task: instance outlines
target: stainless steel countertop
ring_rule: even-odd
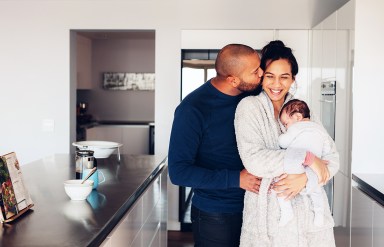
[[[360,189],[367,194],[376,201],[383,206],[384,206],[384,174],[370,174],[359,173],[355,174],[352,174],[352,179],[356,182],[359,189]]]
[[[35,206],[24,215],[12,222],[4,225],[0,228],[0,246],[14,247],[23,246],[47,246],[51,247],[58,246],[98,246],[107,236],[155,177],[159,174],[166,165],[165,158],[153,155],[122,155],[120,164],[117,159],[115,154],[107,159],[98,159],[98,169],[104,173],[107,180],[89,195],[86,201],[71,201],[64,191],[63,181],[75,178],[74,161],[74,155],[58,154],[21,166],[23,176]]]

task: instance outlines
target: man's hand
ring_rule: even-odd
[[[261,182],[261,178],[258,177],[251,174],[245,169],[243,169],[240,173],[240,188],[253,192],[258,194]]]
[[[279,177],[279,181],[273,184],[272,190],[273,189],[277,192],[279,197],[285,197],[286,200],[289,200],[295,197],[306,185],[308,179],[305,173],[301,174],[284,174]]]
[[[309,166],[316,174],[318,176],[319,182],[320,185],[324,185],[329,180],[330,176],[329,171],[327,166],[329,162],[324,160],[322,160],[315,156],[314,162]]]

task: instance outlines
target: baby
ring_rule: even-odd
[[[310,111],[307,105],[304,101],[294,99],[287,102],[280,111],[280,120],[287,130],[286,133],[279,135],[279,144],[281,148],[296,148],[305,149],[320,158],[325,150],[326,151],[327,147],[326,143],[329,136],[328,134],[321,124],[319,124],[310,120]],[[306,186],[306,194],[310,195],[314,209],[314,224],[317,226],[322,226],[324,221],[324,212],[325,206],[321,187],[318,182],[318,178],[314,171],[309,167],[303,165],[289,164],[289,161],[285,160],[284,165],[284,169],[287,174],[300,174],[304,172],[306,173],[308,180]],[[289,222],[294,216],[291,202],[286,200],[282,197],[278,197],[278,201],[281,209],[281,215],[279,225],[283,226]]]

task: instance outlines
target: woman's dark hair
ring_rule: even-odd
[[[285,112],[291,117],[292,115],[296,113],[300,113],[303,117],[304,118],[310,118],[310,110],[308,106],[304,101],[296,99],[291,99],[293,100],[288,101],[282,108],[280,112],[279,117]]]
[[[268,43],[261,51],[261,62],[260,67],[265,71],[266,68],[268,63],[281,59],[285,59],[290,63],[291,67],[291,72],[294,79],[298,72],[298,64],[295,57],[292,52],[292,48],[286,47],[284,43],[280,40],[275,40]]]

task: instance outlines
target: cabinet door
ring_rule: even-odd
[[[143,203],[141,197],[136,203],[131,211],[129,211],[127,215],[123,217],[123,218],[113,230],[109,236],[112,247],[129,246],[141,246],[142,238],[141,230],[143,223]]]
[[[327,17],[322,23],[323,34],[322,37],[322,51],[323,55],[322,60],[322,79],[336,78],[336,44],[337,34],[336,27],[337,29],[337,24],[336,11],[334,13]]]
[[[149,154],[150,140],[150,132],[149,125],[102,125],[87,129],[86,138],[88,140],[109,141],[116,142],[124,144],[120,149],[121,154]]]
[[[112,241],[110,237],[107,237],[100,246],[101,247],[112,247]]]
[[[323,34],[321,29],[313,29],[312,32],[311,55],[312,55],[311,60],[311,82],[309,86],[310,90],[309,104],[311,105],[311,112],[317,114],[315,115],[320,116],[321,109],[320,103],[321,97],[320,99],[321,94],[320,91],[321,87],[322,59],[323,56],[322,51],[322,36]]]
[[[166,167],[162,172],[149,186],[142,196],[138,200],[133,207],[123,218],[113,230],[101,246],[106,247],[110,247],[129,246],[134,247],[149,246],[160,247],[167,246],[167,176],[168,172]]]
[[[309,76],[310,64],[308,52],[309,50],[309,38],[310,30],[277,30],[276,33],[277,39],[284,41],[285,45],[291,48],[295,56],[299,66],[299,72],[295,79],[297,88],[296,87],[295,97],[299,98],[307,102],[309,98],[308,92],[309,93],[308,87],[309,83]]]
[[[334,202],[333,209],[333,217],[335,221],[335,226],[338,226],[349,229],[350,225],[350,192],[351,186],[350,181],[351,179],[347,176],[340,172],[338,172],[334,178],[334,193],[333,198]]]
[[[333,212],[333,216],[335,223],[335,236],[336,246],[350,246],[350,218],[351,208],[350,204],[351,184],[351,178],[347,176],[340,172],[338,172],[334,178]]]
[[[147,125],[137,125],[132,126],[127,126],[123,128],[122,141],[123,144],[122,151],[123,154],[149,154],[149,126]]]
[[[365,247],[373,246],[372,233],[372,221],[373,207],[374,203],[372,199],[355,187],[352,187],[352,213],[351,218],[352,216],[351,223],[351,247],[358,247],[367,246]]]
[[[101,140],[100,133],[101,133],[99,128],[95,127],[91,128],[86,129],[86,140]]]
[[[384,207],[375,202],[373,208],[373,247],[380,247],[384,246]]]
[[[87,140],[108,141],[123,143],[123,139],[122,137],[123,133],[123,129],[121,127],[111,126],[97,126],[86,130],[88,131],[87,132],[86,137]]]

